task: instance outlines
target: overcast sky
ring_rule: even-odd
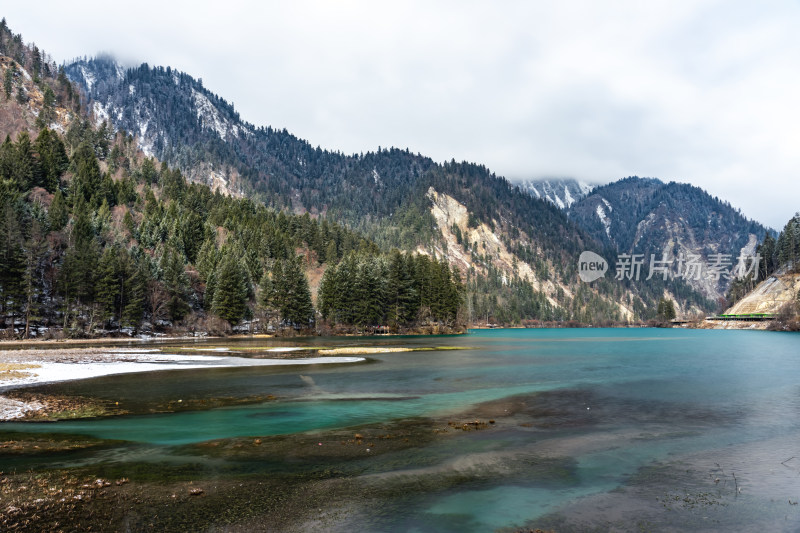
[[[27,2],[9,2],[1,8],[11,29],[48,51],[57,61],[106,51],[129,63],[171,66],[203,79],[205,86],[233,103],[245,121],[286,129],[318,146],[350,153],[392,146],[411,149],[440,161],[452,159],[479,162],[512,180],[547,177],[573,177],[593,182],[609,182],[632,174],[695,184],[741,208],[746,215],[779,229],[800,207],[800,6],[797,2],[666,1],[576,2],[403,1],[394,3],[370,1],[210,2],[143,2],[39,1],[34,11]]]

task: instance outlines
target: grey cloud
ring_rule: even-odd
[[[796,103],[800,75],[795,64],[800,52],[800,7],[793,3],[702,2],[574,2],[555,5],[520,1],[497,4],[458,1],[385,3],[365,2],[157,2],[148,0],[125,6],[94,1],[48,2],[36,13],[18,1],[4,8],[10,27],[62,59],[106,50],[126,59],[172,66],[204,79],[205,85],[236,105],[242,116],[253,123],[285,127],[313,144],[350,153],[394,145],[427,154],[438,160],[474,160],[511,179],[556,175],[607,181],[634,174],[694,183],[742,208],[746,215],[778,227],[800,208],[795,179],[800,163],[800,107]]]

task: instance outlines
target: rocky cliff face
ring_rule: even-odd
[[[427,196],[432,202],[431,213],[436,222],[442,238],[442,246],[436,246],[433,250],[436,254],[445,257],[465,275],[469,270],[487,276],[492,271],[500,273],[503,283],[507,283],[512,279],[517,278],[530,283],[535,290],[543,293],[552,307],[559,307],[576,296],[576,283],[569,283],[546,276],[537,275],[536,270],[532,265],[511,253],[507,247],[508,237],[498,231],[499,224],[495,221],[495,230],[484,222],[470,224],[468,208],[449,195],[437,192],[432,186],[428,191]],[[613,300],[603,295],[597,295],[609,306],[615,308],[620,320],[627,321],[633,320],[634,314],[631,308],[623,302],[630,300],[630,294],[619,301]],[[548,272],[553,272],[556,268],[548,261],[545,267]],[[520,233],[518,240],[530,242],[528,235]],[[424,248],[420,248],[419,252],[428,253]]]
[[[70,108],[64,107],[55,100],[46,112],[48,116],[46,121],[38,120],[45,107],[45,96],[44,83],[37,84],[34,79],[22,64],[7,56],[0,56],[0,80],[6,80],[6,74],[10,69],[11,89],[8,99],[2,94],[4,89],[0,87],[0,130],[14,138],[22,131],[27,131],[32,137],[36,136],[41,126],[45,126],[61,133],[65,133],[71,121],[77,115]]]
[[[712,300],[718,300],[728,291],[731,279],[724,274],[716,275],[714,270],[732,273],[740,255],[751,256],[755,251],[756,246],[769,229],[745,217],[730,205],[691,185],[674,183],[665,183],[655,179],[628,178],[596,189],[590,195],[576,203],[569,211],[569,216],[599,241],[603,242],[619,254],[642,254],[647,268],[652,254],[657,261],[664,260],[670,262],[670,274],[685,281],[693,288]],[[680,271],[682,257],[686,262],[692,258],[700,265],[701,276],[689,275]]]

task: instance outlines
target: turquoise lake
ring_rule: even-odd
[[[270,394],[275,400],[213,409],[49,423],[4,423],[0,432],[61,433],[121,441],[98,450],[22,457],[0,454],[0,470],[102,467],[125,473],[126,465],[196,465],[204,479],[255,479],[294,469],[337,470],[339,478],[365,489],[363,500],[350,493],[332,494],[324,508],[311,509],[297,529],[321,525],[325,531],[527,531],[531,528],[564,531],[800,531],[800,395],[800,335],[786,332],[644,329],[534,329],[478,330],[462,336],[428,337],[316,338],[294,340],[224,341],[225,346],[284,345],[451,347],[455,349],[369,355],[364,363],[326,365],[185,370],[113,376],[39,387],[41,391],[116,401],[138,413],[149,404],[212,397],[241,398]],[[339,446],[341,429],[418,423],[417,434],[436,436],[381,455],[365,449],[340,461],[322,453],[326,446]],[[202,452],[207,441],[255,437],[286,436],[300,438],[319,439],[320,455],[271,460]],[[489,421],[481,430],[458,430],[465,420]]]

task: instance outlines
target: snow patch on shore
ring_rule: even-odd
[[[93,378],[112,375],[170,370],[216,368],[303,365],[364,362],[364,357],[319,357],[296,359],[260,359],[198,355],[185,355],[158,353],[143,353],[134,349],[108,351],[108,361],[88,361],[56,362],[44,360],[26,361],[40,366],[26,370],[28,375],[18,378],[0,381],[0,392],[26,386]],[[8,420],[24,416],[26,412],[40,410],[43,406],[35,402],[27,403],[0,396],[0,420]]]
[[[0,420],[9,420],[22,417],[27,413],[33,411],[37,411],[43,408],[44,406],[38,402],[24,402],[0,396]]]

